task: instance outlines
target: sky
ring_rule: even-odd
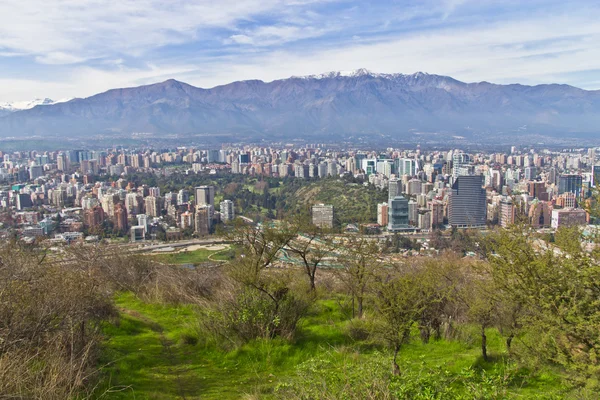
[[[206,88],[238,80],[259,79],[266,81],[296,76],[362,68],[381,73],[413,73],[418,71],[449,76],[468,82],[482,81],[525,84],[564,83],[587,89],[600,89],[600,5],[598,1],[482,0],[385,0],[379,1],[321,0],[4,0],[0,2],[0,101],[19,101],[48,97],[55,100],[74,97],[86,97],[112,88],[136,86],[158,82],[172,78]]]

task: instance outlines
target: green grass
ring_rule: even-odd
[[[168,306],[145,303],[130,293],[122,293],[115,300],[121,316],[118,323],[107,324],[103,330],[107,338],[102,353],[102,383],[99,392],[110,389],[102,398],[117,399],[197,399],[236,399],[248,394],[257,398],[277,398],[276,385],[299,381],[298,366],[314,358],[325,359],[332,371],[364,365],[382,357],[389,361],[389,351],[370,342],[351,339],[346,333],[349,322],[340,310],[339,304],[334,300],[322,300],[317,303],[311,313],[301,324],[299,335],[293,343],[280,340],[258,340],[247,344],[234,351],[227,352],[207,342],[198,331],[199,315],[190,305]],[[473,342],[441,340],[423,344],[417,338],[402,348],[400,355],[400,362],[404,369],[414,369],[417,374],[424,368],[440,367],[452,374],[457,374],[469,367],[480,370],[490,370],[503,359],[504,349],[502,337],[494,330],[489,330],[489,351],[493,358],[500,361],[486,363],[481,360],[479,344],[475,334]],[[544,371],[527,380],[526,384],[511,388],[511,393],[523,398],[535,398],[539,395],[558,393],[561,387],[559,376],[549,371]]]
[[[222,250],[213,250],[201,249],[190,251],[185,251],[176,253],[166,254],[152,255],[157,261],[168,264],[197,264],[209,261],[226,261],[231,259],[229,252],[230,248]]]

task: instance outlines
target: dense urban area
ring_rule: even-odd
[[[423,152],[419,149],[374,151],[363,150],[334,151],[314,144],[300,147],[281,147],[225,146],[219,150],[180,148],[161,151],[148,150],[112,149],[102,151],[72,150],[39,153],[35,151],[4,154],[0,177],[5,184],[0,193],[3,236],[15,235],[29,241],[40,237],[57,243],[125,237],[132,242],[147,240],[177,240],[213,234],[218,223],[232,221],[237,214],[257,222],[281,217],[292,200],[305,210],[310,209],[315,224],[340,231],[378,234],[407,233],[417,234],[452,228],[486,228],[495,225],[506,227],[520,220],[537,229],[555,229],[562,226],[583,226],[590,223],[590,214],[585,208],[600,170],[595,165],[595,149],[568,149],[561,151],[512,148],[509,153],[471,154],[458,150]],[[369,190],[367,198],[346,199],[347,192],[361,185]],[[338,192],[333,189],[340,186],[347,188]]]

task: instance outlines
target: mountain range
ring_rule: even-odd
[[[31,108],[0,114],[0,136],[62,135],[80,137],[101,134],[127,135],[142,132],[154,134],[229,134],[255,138],[325,138],[387,135],[393,138],[409,137],[416,132],[443,133],[493,139],[496,135],[516,136],[524,133],[551,136],[571,135],[586,138],[600,133],[600,91],[589,91],[566,85],[550,84],[531,86],[517,84],[501,85],[485,82],[465,83],[449,77],[418,72],[414,74],[379,74],[362,69],[349,72],[334,72],[265,82],[258,80],[239,81],[209,89],[198,88],[172,79],[159,83],[137,87],[112,90],[86,98],[78,98],[58,103],[45,100]]]
[[[30,109],[36,106],[41,105],[50,105],[68,101],[72,99],[65,99],[57,101],[47,98],[41,99],[37,98],[29,101],[5,102],[0,102],[0,116],[5,115],[17,111]]]

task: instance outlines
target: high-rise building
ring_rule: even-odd
[[[453,154],[452,158],[453,166],[453,171],[452,175],[455,181],[458,176],[463,175],[468,175],[467,171],[468,171],[470,165],[471,159],[469,155],[462,152],[458,152]]]
[[[144,200],[145,205],[145,209],[146,215],[150,216],[151,217],[156,217],[160,216],[161,205],[160,202],[161,198],[159,197],[151,196],[147,196]]]
[[[210,234],[211,229],[212,225],[212,205],[208,204],[202,204],[196,206],[195,222],[195,232],[201,235],[206,235]]]
[[[235,218],[234,211],[234,205],[232,201],[230,200],[223,200],[220,204],[220,206],[221,218],[223,222],[227,222],[231,221]]]
[[[400,158],[396,160],[396,174],[399,176],[407,175],[411,177],[416,175],[416,162],[414,159],[406,158]]]
[[[427,209],[419,209],[418,212],[418,216],[417,227],[422,230],[429,230],[432,228],[431,221],[431,211]]]
[[[592,167],[592,173],[591,180],[592,178],[591,184],[593,187],[600,186],[600,165],[595,165],[593,166]],[[600,187],[597,188],[600,189]]]
[[[482,188],[483,182],[483,176],[479,175],[463,176],[458,175],[454,183],[448,196],[448,216],[449,224],[455,227],[484,227],[486,224],[487,208],[486,201],[486,191]]]
[[[58,170],[65,172],[69,169],[69,161],[68,156],[62,153],[57,154],[57,166]]]
[[[104,210],[101,206],[97,205],[84,211],[84,223],[87,227],[92,228],[99,226],[104,222],[105,216]]]
[[[142,203],[143,197],[136,193],[127,193],[125,199],[125,206],[129,215],[134,216],[141,212]]]
[[[29,173],[30,175],[30,180],[33,180],[44,175],[43,167],[40,165],[33,165],[31,166],[30,167]]]
[[[570,175],[561,175],[559,178],[559,195],[567,192],[574,193],[578,199],[580,198],[582,191],[582,175],[577,175],[572,174]]]
[[[379,203],[377,206],[377,222],[380,226],[384,227],[388,225],[389,212],[388,207],[388,203],[383,202],[385,203]]]
[[[114,218],[115,228],[122,232],[127,231],[128,225],[128,215],[126,207],[121,203],[119,203],[114,206]]]
[[[407,194],[412,195],[420,194],[422,190],[422,183],[420,179],[416,178],[409,180],[407,190]]]
[[[393,232],[411,229],[409,222],[409,204],[408,200],[404,197],[400,195],[390,200],[388,207],[388,230]]]
[[[546,191],[546,186],[545,182],[537,181],[531,181],[527,183],[528,187],[528,192],[531,197],[546,201],[548,200],[548,195]]]
[[[432,200],[434,201],[429,202],[429,207],[431,211],[431,226],[434,228],[443,225],[444,219],[444,205],[442,201],[436,200]]]
[[[214,186],[200,186],[195,188],[195,197],[196,205],[210,205],[214,207],[214,196],[215,192],[214,190]]]
[[[409,225],[416,226],[418,225],[418,213],[419,207],[417,202],[413,200],[409,200],[408,207],[409,221]]]
[[[388,199],[392,199],[402,194],[402,181],[397,178],[391,178],[388,183]]]
[[[334,209],[333,205],[317,204],[312,206],[312,223],[317,226],[321,227],[332,228],[334,223]]]
[[[33,206],[33,201],[32,203],[31,195],[27,193],[18,193],[16,196],[16,204],[17,210],[21,211],[27,208],[29,208]]]
[[[536,178],[537,174],[537,169],[535,166],[525,167],[525,180],[530,181],[534,180]]]
[[[178,192],[177,197],[177,205],[179,205],[190,202],[189,201],[189,193],[187,190],[183,189],[182,189]]]
[[[516,217],[516,208],[511,198],[505,198],[500,201],[500,211],[499,222],[502,227],[507,227],[515,223]]]

